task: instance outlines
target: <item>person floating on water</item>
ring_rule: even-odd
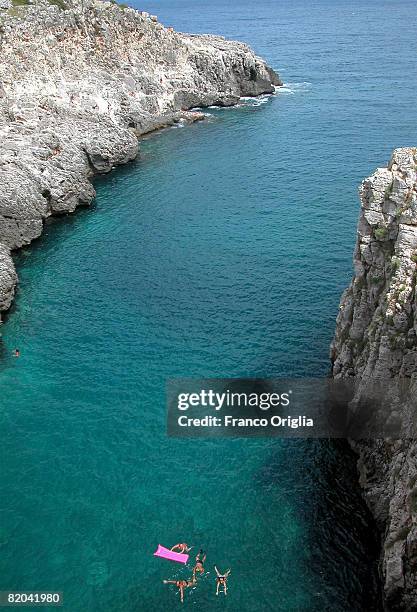
[[[197,571],[199,574],[203,574],[205,570],[204,569],[204,565],[203,565],[206,559],[206,555],[201,548],[200,550],[196,557],[196,563],[193,569],[193,576],[195,581]]]
[[[20,357],[20,352],[18,348],[16,348],[13,353],[12,355],[17,358]]]
[[[172,552],[177,551],[182,554],[183,553],[187,553],[193,548],[188,546],[186,543],[178,543],[169,550],[174,551]]]
[[[227,579],[231,572],[231,569],[229,569],[223,574],[221,574],[216,566],[214,566],[214,568],[216,572],[217,577],[216,578],[216,595],[220,594],[219,593],[220,585],[221,587],[222,585],[225,596],[227,595]]]
[[[184,599],[184,590],[185,588],[189,588],[195,585],[196,581],[195,581],[194,577],[193,580],[163,580],[164,585],[165,584],[175,584],[176,586],[179,590],[181,603],[183,603]]]

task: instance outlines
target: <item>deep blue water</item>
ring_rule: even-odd
[[[162,611],[181,608],[174,590],[160,582],[175,575],[173,566],[151,556],[156,545],[184,541],[206,548],[208,574],[183,604],[196,610],[267,611],[371,610],[376,594],[374,583],[375,544],[371,525],[354,483],[354,459],[342,445],[297,441],[176,441],[165,438],[165,379],[175,376],[319,376],[328,373],[328,350],[341,291],[349,281],[358,207],[356,191],[359,181],[388,160],[393,147],[417,144],[415,116],[416,51],[414,2],[381,2],[243,2],[168,0],[140,3],[140,8],[157,14],[164,23],[185,31],[215,32],[247,41],[278,70],[287,85],[277,96],[233,109],[211,111],[207,122],[162,132],[144,141],[140,160],[98,181],[94,207],[48,224],[43,238],[17,256],[20,284],[17,303],[2,329],[3,360],[0,371],[2,498],[0,504],[1,589],[56,589],[64,592],[68,612],[104,612]],[[213,564],[232,568],[229,597],[215,599]],[[9,356],[17,345],[23,356],[17,361]]]

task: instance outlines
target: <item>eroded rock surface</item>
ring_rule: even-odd
[[[7,310],[10,306],[13,300],[17,277],[9,249],[5,246],[0,244],[0,310]]]
[[[181,120],[193,121],[201,118],[201,114],[188,112],[193,106],[234,105],[242,97],[274,92],[274,87],[281,84],[278,76],[244,44],[213,36],[180,34],[160,24],[155,17],[108,2],[97,0],[48,1],[38,0],[32,5],[6,9],[9,3],[4,0],[0,12],[0,226],[0,311],[8,308],[13,291],[9,287],[9,251],[26,245],[42,233],[44,219],[51,215],[72,212],[80,204],[89,204],[95,194],[90,179],[94,173],[104,173],[137,157],[139,135]]]
[[[342,297],[332,349],[333,373],[335,377],[356,376],[362,385],[372,380],[409,380],[410,388],[406,397],[401,400],[409,412],[417,410],[417,293],[416,289],[417,267],[417,148],[396,149],[388,166],[380,169],[362,183],[360,190],[361,208],[354,259],[355,275],[351,284]],[[379,440],[368,442],[351,442],[359,455],[360,479],[368,502],[383,534],[382,569],[387,606],[389,610],[417,611],[417,443],[406,439],[396,441]]]

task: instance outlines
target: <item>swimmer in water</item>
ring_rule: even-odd
[[[184,590],[185,588],[189,588],[195,585],[195,579],[191,580],[164,580],[163,583],[166,584],[175,584],[176,586],[179,590],[181,603],[183,603],[184,599]]]
[[[196,562],[195,566],[193,570],[193,574],[194,580],[196,577],[196,573],[203,574],[205,570],[204,569],[204,565],[203,565],[206,559],[206,555],[201,548],[200,550],[196,557]]]
[[[221,587],[222,585],[224,594],[227,595],[227,579],[231,572],[231,569],[228,569],[224,574],[220,574],[220,573],[215,565],[216,576],[217,574],[216,581],[216,595],[220,594],[219,593],[220,585]]]
[[[186,543],[179,543],[177,544],[171,548],[171,551],[177,551],[182,554],[183,553],[187,553],[193,548],[188,546]]]
[[[20,357],[20,353],[19,349],[16,348],[13,353],[13,357]]]

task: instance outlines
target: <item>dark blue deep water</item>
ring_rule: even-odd
[[[43,238],[17,256],[21,287],[15,307],[2,328],[0,383],[1,454],[0,589],[56,589],[64,592],[67,612],[169,611],[181,607],[174,589],[162,584],[162,579],[190,573],[151,556],[156,545],[185,541],[208,550],[207,573],[195,590],[187,592],[184,607],[195,610],[335,612],[377,609],[374,534],[354,481],[354,459],[342,445],[301,441],[176,441],[165,438],[165,379],[176,376],[320,376],[328,373],[328,351],[341,292],[349,281],[358,210],[357,189],[359,181],[388,160],[393,147],[417,145],[415,113],[416,69],[415,3],[410,1],[272,0],[243,1],[164,0],[137,4],[182,31],[214,32],[247,41],[277,69],[287,85],[277,96],[226,110],[211,110],[207,122],[162,132],[142,142],[141,160],[98,181],[94,207],[49,223]],[[212,564],[232,568],[229,596],[216,598]],[[9,356],[16,345],[23,355],[18,361]]]

